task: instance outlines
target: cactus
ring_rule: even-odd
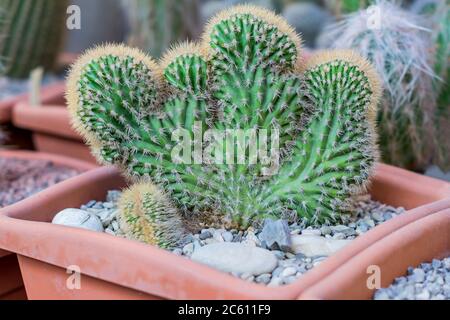
[[[438,146],[434,159],[433,164],[437,165],[444,170],[450,171],[450,139],[448,138],[450,135],[450,93],[448,87],[448,83],[450,75],[450,1],[444,1],[430,0],[422,5],[419,13],[424,14],[433,22],[432,26],[434,33],[435,48],[433,57],[434,69],[439,78],[434,80],[434,87],[437,97],[437,109],[435,117],[435,121],[437,132],[436,138]]]
[[[165,50],[169,47],[172,42],[191,39],[197,36],[197,27],[196,23],[200,20],[199,16],[198,0],[122,0],[124,8],[127,14],[130,25],[130,33],[127,41],[128,45],[139,48],[156,57],[160,57]]]
[[[63,41],[65,16],[67,7],[67,1],[63,0],[41,0],[37,1],[23,0],[0,0],[0,7],[4,12],[5,18],[3,30],[5,36],[0,43],[0,56],[4,59],[6,75],[12,78],[24,78],[28,77],[30,71],[40,66],[47,70],[51,69],[55,62]]]
[[[67,99],[74,126],[86,139],[96,157],[104,163],[120,166],[129,178],[137,182],[154,182],[169,195],[183,215],[191,217],[207,212],[222,217],[223,221],[243,228],[266,217],[293,216],[308,223],[332,223],[348,210],[346,205],[350,197],[365,191],[378,155],[374,118],[380,92],[378,77],[368,62],[350,51],[325,52],[313,57],[305,66],[301,58],[301,40],[284,20],[267,10],[251,6],[239,6],[218,14],[206,28],[201,44],[184,44],[170,50],[158,64],[139,50],[121,46],[98,47],[86,53],[74,66],[69,75]],[[236,156],[234,143],[223,148],[223,139],[207,139],[208,128],[222,133],[228,130],[252,130],[271,139],[267,144],[272,153],[262,159],[272,158],[273,162],[243,160]],[[190,156],[188,161],[180,161],[173,133],[181,129],[188,133],[186,138],[203,137],[203,143],[193,144],[194,151],[199,148],[203,156]],[[227,161],[210,161],[210,146],[220,147],[217,154]],[[255,145],[244,144],[245,155]],[[260,139],[257,144],[261,149],[265,139]]]
[[[118,218],[121,228],[130,239],[137,240],[149,244],[156,245],[165,249],[171,249],[180,243],[181,236],[185,233],[182,221],[177,209],[173,205],[165,194],[152,184],[146,183],[141,183],[133,186],[123,193],[119,201],[119,214]]]
[[[353,48],[372,62],[383,80],[384,92],[380,110],[378,116],[381,149],[384,160],[389,163],[408,168],[421,169],[425,168],[437,146],[435,140],[436,135],[433,120],[436,107],[436,95],[432,89],[435,76],[429,60],[429,49],[432,45],[430,32],[422,26],[426,23],[419,16],[404,10],[394,4],[381,0],[370,10],[364,10],[348,16],[342,21],[327,27],[318,43],[325,44],[327,48]],[[379,18],[379,25],[373,24]],[[371,16],[378,12],[380,16]]]
[[[343,15],[349,14],[365,8],[370,4],[371,0],[325,0],[325,3],[329,10],[334,13],[334,15],[338,18],[342,18]]]

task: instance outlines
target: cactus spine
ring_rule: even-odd
[[[433,119],[436,108],[436,95],[432,89],[435,76],[429,60],[429,49],[432,45],[430,32],[423,27],[424,23],[420,17],[404,10],[389,2],[381,0],[376,2],[380,20],[378,26],[373,26],[371,22],[371,12],[363,10],[348,16],[342,21],[328,27],[320,39],[320,43],[325,44],[329,48],[353,48],[373,63],[378,72],[383,78],[384,93],[378,117],[382,154],[385,161],[400,166],[418,169],[423,168],[428,164],[436,147],[435,138],[435,131]]]
[[[173,49],[157,64],[138,50],[120,46],[99,47],[87,53],[74,67],[69,78],[67,96],[74,125],[90,144],[93,151],[103,162],[115,164],[124,170],[129,177],[139,182],[153,182],[166,192],[185,215],[213,212],[228,222],[244,228],[261,218],[291,215],[310,223],[333,222],[347,210],[345,205],[350,196],[364,192],[378,156],[374,118],[380,90],[377,75],[369,64],[353,52],[343,51],[321,53],[304,66],[300,58],[300,39],[284,20],[267,10],[250,6],[239,6],[215,16],[207,27],[201,45],[185,44]],[[174,161],[173,150],[178,146],[172,135],[178,129],[184,129],[189,139],[210,128],[222,133],[228,130],[253,130],[276,138],[267,143],[274,155],[279,148],[279,170],[270,176],[264,175],[268,168],[261,162],[242,161],[235,155],[235,145],[217,149],[224,162],[194,159],[190,162]],[[210,146],[222,146],[220,140],[208,140],[205,133],[203,139],[211,144],[201,145],[204,156]],[[243,146],[247,154],[253,144]]]
[[[24,78],[29,76],[29,72],[35,68],[40,66],[47,70],[52,68],[55,62],[63,41],[65,16],[67,7],[67,1],[63,0],[40,0],[36,1],[30,0],[0,0],[0,8],[4,11],[5,19],[3,23],[5,36],[0,43],[0,56],[4,59],[6,75],[13,78]]]
[[[156,245],[165,249],[170,249],[179,244],[181,237],[184,233],[184,229],[181,217],[176,209],[165,194],[152,184],[146,183],[134,185],[123,193],[119,201],[119,220],[121,228],[130,239],[137,240],[149,244]]]

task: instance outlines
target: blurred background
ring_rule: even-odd
[[[110,42],[123,43],[143,50],[155,58],[160,58],[168,48],[181,41],[198,40],[201,36],[204,24],[220,11],[235,5],[247,3],[267,8],[283,16],[302,37],[305,50],[301,53],[307,58],[316,50],[327,49],[352,49],[357,51],[374,65],[382,79],[384,91],[378,114],[379,140],[383,161],[401,167],[450,180],[450,110],[448,77],[449,73],[450,39],[450,27],[449,0],[245,0],[0,0],[0,67],[4,74],[0,78],[0,108],[3,100],[27,90],[30,82],[44,84],[63,80],[68,66],[85,50],[100,44]]]

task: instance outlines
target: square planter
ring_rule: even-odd
[[[373,198],[390,204],[404,206],[408,212],[373,229],[353,242],[290,285],[274,288],[249,283],[166,251],[140,243],[100,233],[54,225],[49,223],[57,212],[66,208],[76,208],[93,199],[103,200],[108,190],[123,188],[126,184],[118,171],[110,167],[100,168],[63,182],[42,192],[39,196],[32,197],[0,211],[0,247],[18,254],[27,294],[30,299],[173,299],[296,299],[305,290],[329,275],[357,254],[393,232],[412,222],[450,207],[450,184],[384,165],[379,165],[371,191]],[[72,274],[66,269],[73,265],[81,272],[81,289],[74,289],[66,284]]]
[[[23,283],[16,255],[4,250],[0,250],[0,300],[9,299],[26,299],[26,295],[23,287]],[[57,165],[61,165],[79,170],[81,172],[96,168],[96,166],[92,164],[59,156],[42,153],[25,151],[0,151],[0,158],[15,158],[31,160],[48,160]],[[38,199],[40,194],[35,194]]]
[[[367,286],[368,277],[372,274],[366,272],[370,266],[378,266],[382,288],[389,286],[395,278],[405,275],[408,267],[415,267],[424,262],[430,262],[434,259],[442,259],[450,256],[450,210],[447,210],[416,220],[373,244],[358,254],[340,267],[334,272],[307,290],[299,299],[325,299],[329,300],[344,299],[371,299],[375,291]]]
[[[32,133],[32,138],[35,149],[42,152],[53,153],[93,163],[97,163],[89,149],[85,144],[83,140],[75,131],[71,125],[69,114],[66,108],[65,93],[65,85],[61,85],[55,93],[58,97],[57,101],[50,103],[46,101],[39,106],[30,105],[28,101],[21,101],[14,106],[12,113],[12,122],[15,127],[33,132]]]

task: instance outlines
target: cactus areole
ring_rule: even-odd
[[[184,44],[173,49],[158,63],[137,50],[119,45],[102,46],[87,52],[72,69],[67,94],[74,125],[85,138],[100,161],[120,167],[131,180],[140,184],[156,184],[170,200],[170,205],[164,197],[160,205],[154,205],[162,196],[151,196],[151,206],[140,205],[139,212],[172,205],[185,216],[210,212],[228,223],[244,228],[265,217],[296,217],[309,223],[332,223],[347,211],[348,200],[366,189],[378,157],[374,119],[380,92],[378,77],[369,63],[351,51],[335,51],[319,53],[305,65],[301,59],[301,40],[284,20],[267,10],[249,6],[239,6],[217,15],[207,27],[201,44]],[[182,128],[189,139],[201,132],[236,130],[264,132],[277,139],[257,140],[258,147],[266,143],[271,151],[278,149],[278,169],[267,176],[267,166],[258,161],[239,161],[234,153],[236,146],[215,149],[225,158],[232,154],[231,161],[194,161],[190,163],[174,161],[173,150],[179,143],[173,139],[173,133]],[[210,142],[201,146],[203,153],[213,146],[218,147],[218,141],[204,138]],[[244,144],[244,154],[251,154],[252,144]],[[128,221],[133,207],[128,205]],[[146,212],[147,217],[154,216],[152,212]]]

